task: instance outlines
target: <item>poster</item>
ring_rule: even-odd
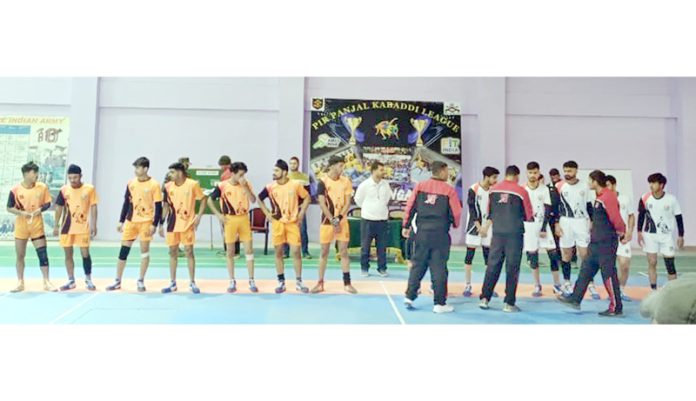
[[[46,183],[54,201],[60,189],[66,181],[67,158],[69,135],[69,119],[65,117],[35,116],[10,116],[0,115],[0,194],[5,202],[12,188],[22,181],[21,166],[29,161],[34,161],[39,167],[39,181]],[[14,226],[15,216],[6,212],[5,207],[0,209],[0,239],[7,240],[14,240]],[[54,225],[54,216],[52,210],[43,213],[46,235],[51,237]]]
[[[332,99],[316,98],[312,100],[310,134],[310,185],[314,196],[318,180],[325,172],[330,156],[341,155],[345,161],[345,175],[352,180],[354,188],[370,176],[370,165],[375,159],[384,162],[386,169],[386,178],[392,189],[391,205],[397,206],[406,202],[417,182],[430,178],[430,163],[437,161],[445,162],[450,168],[449,183],[454,185],[461,200],[462,194],[461,171],[461,112],[458,104],[450,102],[432,102]]]

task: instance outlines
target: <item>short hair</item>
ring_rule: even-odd
[[[181,164],[186,163],[190,163],[190,161],[189,157],[180,157],[178,160],[178,162],[183,163]]]
[[[299,158],[295,156],[293,156],[289,159],[290,161],[295,160],[299,165],[300,161]]]
[[[229,156],[225,155],[221,155],[218,161],[218,165],[229,165],[231,164],[231,160]]]
[[[133,166],[138,167],[144,167],[149,169],[150,166],[150,162],[148,158],[144,157],[140,157],[133,162]]]
[[[518,176],[520,173],[520,169],[515,165],[511,165],[507,167],[505,172],[506,176]]]
[[[606,175],[606,181],[612,184],[612,185],[616,185],[617,181],[615,177],[612,175]]]
[[[78,165],[72,164],[68,166],[67,173],[68,174],[82,174],[82,170],[81,169]]]
[[[535,161],[530,161],[532,162],[527,163],[527,170],[540,169],[540,167],[539,163]]]
[[[541,180],[544,179],[544,175],[540,173],[538,178]]]
[[[371,164],[370,171],[373,172],[379,168],[380,166],[384,166],[384,163],[383,163],[379,161],[373,161]]]
[[[603,187],[606,186],[607,178],[606,174],[600,170],[593,170],[589,175],[590,179],[596,181],[599,185]]]
[[[183,163],[179,162],[177,162],[170,164],[168,167],[168,169],[172,169],[178,171],[179,171],[185,174],[186,173],[186,169]]]
[[[574,160],[569,160],[563,164],[563,168],[573,168],[577,169],[578,167],[578,166],[577,162],[573,161]]]
[[[648,180],[647,178],[648,183],[652,183],[656,182],[665,186],[667,182],[667,178],[662,174],[658,172],[659,173],[654,173],[648,176]]]
[[[447,164],[441,161],[433,161],[430,165],[431,173],[432,175],[436,175],[440,173],[442,169],[447,168]]]
[[[230,165],[230,170],[232,173],[236,173],[243,169],[244,172],[248,172],[248,169],[246,164],[242,162],[235,162]]]
[[[339,163],[344,163],[345,161],[343,157],[342,156],[334,155],[335,156],[331,156],[328,161],[328,166],[330,167]]]
[[[484,178],[487,177],[494,176],[492,175],[497,175],[500,173],[499,170],[494,167],[488,166],[484,168],[482,172]]]
[[[553,168],[549,170],[549,175],[551,176],[560,175],[560,173],[558,169],[554,168]]]
[[[287,162],[281,159],[278,159],[276,162],[275,167],[276,167],[287,172],[289,169]]]
[[[35,163],[33,161],[29,161],[21,167],[21,171],[23,175],[24,174],[30,171],[35,171],[33,172],[38,173],[39,170],[39,166]]]

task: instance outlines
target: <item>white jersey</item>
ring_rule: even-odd
[[[525,188],[529,195],[532,207],[535,222],[542,223],[544,219],[546,209],[545,205],[551,206],[551,201],[549,189],[545,185],[539,184],[536,189],[529,188],[529,183],[525,184]]]
[[[676,221],[675,216],[682,214],[678,201],[672,194],[666,193],[659,199],[655,198],[650,191],[640,199],[639,210],[645,211],[645,220],[642,227],[638,229],[647,233],[670,234],[674,232],[676,225]]]
[[[564,217],[589,219],[587,208],[588,202],[592,203],[595,197],[594,192],[589,189],[587,183],[580,181],[574,184],[570,184],[565,181],[561,181],[555,184],[560,196],[559,215]]]
[[[622,218],[628,229],[628,219],[630,215],[636,215],[636,207],[631,198],[623,193],[617,193],[618,200],[619,204],[621,218]]]

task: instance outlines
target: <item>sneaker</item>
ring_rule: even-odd
[[[404,298],[404,306],[405,306],[407,310],[415,310],[414,303],[413,305],[414,301],[413,300],[406,298]]]
[[[275,288],[275,293],[277,294],[284,293],[286,290],[285,281],[279,281],[279,283],[278,287]]]
[[[319,293],[324,292],[324,283],[323,281],[319,281],[311,291],[312,294],[316,294]]]
[[[74,280],[69,280],[68,282],[59,288],[61,292],[62,291],[66,291],[71,290],[76,288],[76,285]]]
[[[113,284],[106,287],[106,291],[110,291],[119,290],[121,289],[121,281],[119,280],[115,280],[115,281]]]
[[[369,277],[369,271],[365,270],[361,270],[360,276],[361,275],[363,277]]]
[[[17,286],[13,289],[12,288],[11,293],[16,293],[24,291],[25,289],[24,281],[19,281]]]
[[[137,283],[137,291],[140,292],[145,292],[146,290],[146,288],[144,284],[144,280],[138,280]]]
[[[228,292],[226,293],[235,293],[237,290],[236,284],[236,280],[231,280],[229,285],[226,291]]]
[[[386,270],[386,269],[382,270],[378,270],[378,272],[379,276],[384,278],[389,276]]]
[[[563,304],[576,310],[580,310],[581,309],[580,304],[571,299],[571,298],[564,295],[559,295],[558,297],[557,295],[557,300]]]
[[[608,309],[606,310],[598,313],[599,316],[606,317],[623,317],[623,315],[622,311],[612,311]]]
[[[466,284],[463,292],[463,296],[466,297],[470,297],[474,294],[472,292],[472,288],[471,284]]]
[[[309,292],[309,288],[304,285],[302,281],[303,280],[297,280],[296,283],[296,289],[298,292],[305,293],[305,294]]]
[[[628,295],[627,296],[623,290],[621,292],[621,300],[625,302],[632,302],[633,300]]]
[[[484,298],[485,299],[481,299],[479,304],[479,308],[484,310],[488,310],[489,308],[489,302],[488,300]]]
[[[94,284],[91,279],[87,279],[85,280],[86,288],[90,291],[94,291],[96,290],[96,286]]]
[[[308,253],[307,253],[303,255],[303,258],[306,259],[313,259],[312,255]]]
[[[596,300],[600,300],[601,298],[596,289],[594,285],[590,285],[588,288],[589,293],[590,292],[592,299]]]
[[[520,312],[521,311],[519,307],[515,305],[513,305],[505,304],[505,305],[502,310],[503,312],[512,313]]]
[[[541,297],[542,295],[542,286],[540,285],[535,285],[534,290],[532,294],[532,297]]]
[[[451,305],[444,304],[446,305],[434,305],[433,310],[433,312],[438,314],[443,313],[450,313],[454,311],[454,307]]]
[[[561,285],[560,284],[556,284],[554,285],[553,286],[553,291],[554,295],[563,295],[564,293],[564,292]]]
[[[571,285],[570,282],[565,282],[563,285],[562,289],[563,295],[570,296],[568,295],[572,294],[573,290]]]
[[[53,285],[50,281],[46,280],[44,283],[43,287],[44,291],[51,292],[56,292],[58,291]]]
[[[345,284],[344,289],[345,291],[351,294],[357,294],[357,290],[350,284],[346,285]]]
[[[162,289],[161,292],[164,293],[169,293],[176,292],[177,290],[177,286],[175,281],[171,281],[169,286]]]
[[[252,293],[256,293],[259,291],[255,283],[255,281],[254,279],[250,279],[249,282],[249,289]]]
[[[200,290],[197,286],[195,282],[190,282],[189,287],[190,291],[194,294],[200,294]]]

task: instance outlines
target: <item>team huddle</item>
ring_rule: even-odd
[[[616,192],[617,178],[595,169],[584,183],[577,175],[578,163],[570,160],[563,165],[563,179],[558,170],[551,168],[547,185],[537,162],[527,163],[526,185],[518,185],[520,172],[516,165],[506,168],[504,181],[498,182],[499,171],[493,167],[483,168],[483,178],[468,189],[464,296],[472,297],[471,269],[476,250],[480,246],[487,269],[480,295],[480,308],[488,309],[491,298],[499,296],[494,290],[505,262],[506,268],[505,312],[520,311],[515,302],[522,256],[525,252],[534,277],[533,297],[542,297],[539,252],[547,251],[555,294],[562,303],[578,309],[586,291],[599,300],[593,278],[599,270],[611,304],[603,316],[620,316],[623,302],[631,300],[624,292],[630,269],[632,234],[637,227],[637,239],[647,256],[650,287],[657,289],[657,256],[662,254],[669,279],[676,279],[675,251],[683,246],[684,227],[679,204],[674,196],[664,191],[667,180],[660,172],[648,176],[650,191],[641,196],[636,208],[630,194]],[[307,256],[305,217],[311,199],[307,187],[289,177],[289,165],[281,159],[274,164],[273,180],[257,194],[245,176],[248,168],[243,162],[231,163],[219,184],[207,191],[187,175],[186,163],[172,163],[164,186],[148,175],[150,162],[144,156],[133,162],[135,177],[127,182],[117,230],[122,234],[115,281],[105,290],[119,290],[129,254],[136,239],[140,241],[140,270],[136,290],[146,292],[145,277],[149,264],[150,243],[156,232],[166,238],[170,259],[170,284],[160,291],[167,294],[178,290],[176,277],[180,245],[184,247],[188,267],[190,292],[196,293],[194,244],[198,227],[207,204],[223,226],[230,294],[236,292],[235,263],[238,242],[243,243],[251,293],[258,292],[254,277],[254,253],[249,213],[255,202],[271,224],[271,236],[275,252],[277,280],[276,294],[285,292],[284,248],[290,247],[295,275],[295,289],[301,293],[322,293],[330,246],[335,240],[341,262],[345,292],[357,293],[351,282],[348,246],[350,238],[347,218],[353,199],[352,181],[343,175],[344,159],[336,156],[329,159],[326,173],[319,178],[317,196],[321,210],[320,239],[321,251],[317,283],[311,290],[303,284],[301,250]],[[453,308],[446,304],[451,227],[458,227],[463,204],[447,180],[450,172],[446,164],[434,161],[430,167],[432,178],[417,183],[406,205],[402,235],[414,242],[405,305],[412,309],[425,272],[430,269],[436,313],[451,312]],[[55,235],[59,235],[60,245],[64,250],[68,282],[59,288],[62,292],[76,288],[72,247],[80,247],[87,290],[96,291],[91,275],[90,240],[96,236],[98,194],[93,186],[82,182],[81,167],[71,164],[67,170],[68,183],[62,187],[55,201]],[[6,210],[16,216],[15,239],[18,285],[12,292],[23,292],[26,246],[31,239],[38,256],[45,291],[58,291],[49,280],[49,266],[42,214],[49,209],[53,201],[46,185],[37,181],[39,167],[31,161],[22,167],[23,181],[11,190]],[[388,199],[380,174],[384,165],[376,161],[372,167],[374,181],[359,189],[358,204],[367,206],[373,193],[379,202],[372,201],[373,215],[386,214]],[[387,276],[382,233],[373,230],[362,243],[368,247],[372,239],[377,239],[380,275]],[[583,261],[575,286],[571,285],[571,260],[577,256]],[[362,272],[367,277],[367,254],[363,248]],[[386,216],[368,222],[380,228]]]

